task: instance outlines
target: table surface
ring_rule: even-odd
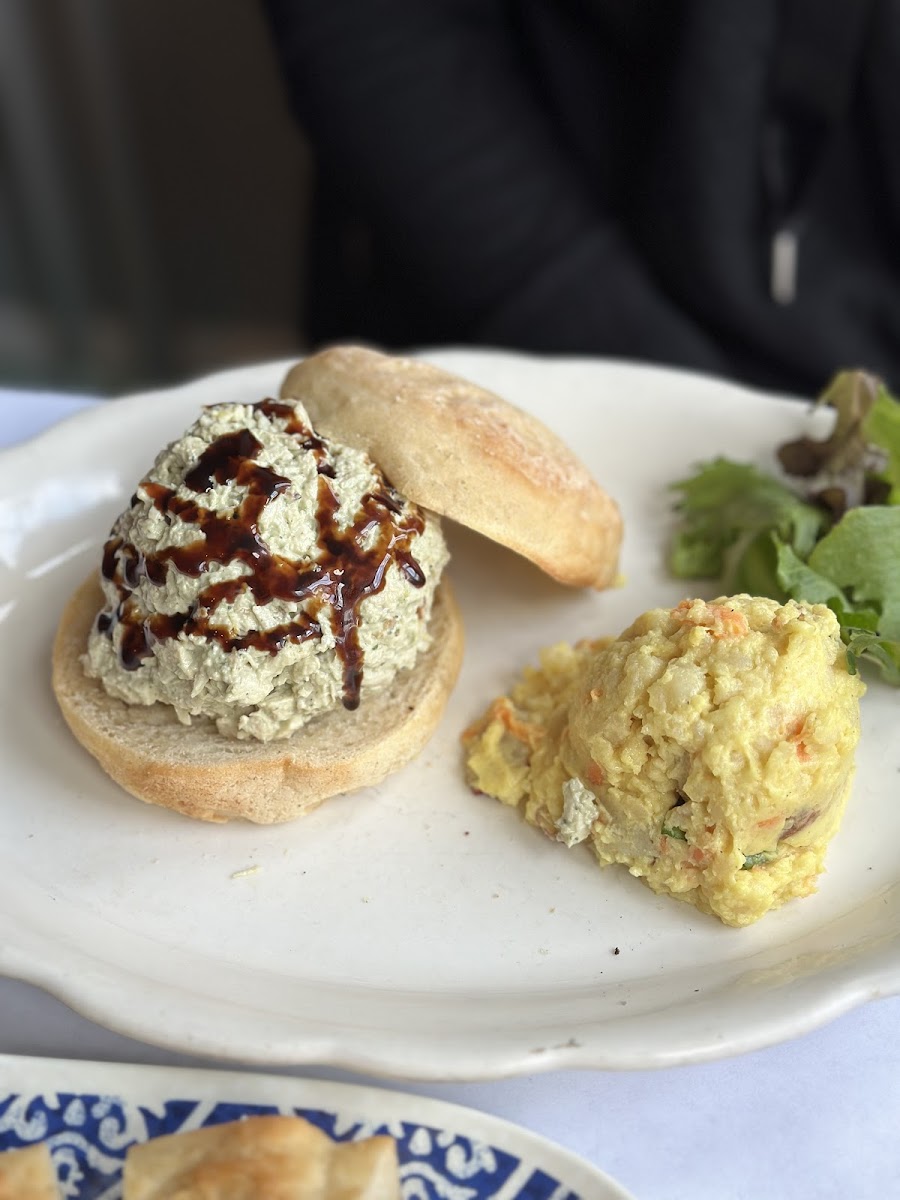
[[[594,1071],[558,1072],[490,1083],[400,1085],[406,1090],[478,1108],[521,1124],[576,1151],[612,1175],[639,1200],[793,1200],[877,1200],[900,1195],[900,996],[873,1002],[800,1039],[726,1061],[654,1071],[623,1073]],[[75,1014],[56,999],[20,981],[0,980],[0,1053],[188,1066],[227,1066],[155,1048],[114,1034]],[[13,445],[90,402],[87,398],[0,389],[0,447]],[[328,1069],[294,1068],[279,1073],[366,1083],[371,1079]]]

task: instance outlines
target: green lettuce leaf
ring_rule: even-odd
[[[776,538],[777,575],[780,584],[788,596],[798,600],[829,605],[836,600],[842,607],[847,608],[847,602],[840,587],[831,579],[814,570],[796,554],[792,547]]]
[[[891,490],[887,502],[892,505],[900,504],[900,403],[881,385],[874,403],[865,419],[863,427],[865,437],[884,451],[887,457],[887,464],[884,471],[880,473],[882,479],[890,485]]]
[[[852,671],[860,658],[876,664],[889,682],[900,685],[900,405],[875,376],[858,371],[838,373],[819,401],[837,410],[832,433],[822,440],[805,437],[778,447],[779,459],[804,496],[753,466],[719,458],[701,465],[693,476],[674,485],[681,522],[670,551],[669,567],[678,578],[719,578],[725,590],[826,604],[836,613]]]
[[[873,506],[851,510],[818,544],[806,563],[790,547],[776,538],[777,577],[783,590],[795,599],[826,604],[836,613],[847,649],[850,668],[855,673],[857,660],[863,658],[877,664],[888,682],[900,686],[900,507]]]
[[[818,574],[834,581],[839,587],[847,589],[854,608],[872,608],[881,613],[877,632],[887,640],[900,642],[900,508],[893,506],[870,506],[850,510],[815,547],[808,559],[808,566]]]
[[[781,582],[778,567],[778,546],[782,544],[778,535],[769,530],[756,535],[735,557],[731,573],[729,590],[734,593],[767,596],[783,602],[789,597]]]
[[[860,658],[864,658],[877,664],[887,682],[895,686],[900,686],[900,643],[889,643],[882,640],[877,633],[846,626],[842,628],[842,636],[847,646],[848,664],[851,674],[857,674],[856,662]]]
[[[775,479],[752,466],[719,458],[700,467],[694,476],[673,485],[680,496],[677,506],[683,522],[674,539],[669,560],[670,569],[678,578],[719,578],[727,575],[729,584],[742,574],[750,579],[760,575],[771,584],[775,579],[771,552],[758,538],[773,531],[805,557],[811,551],[825,519],[822,513]]]

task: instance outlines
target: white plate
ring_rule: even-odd
[[[806,408],[701,377],[630,366],[459,351],[434,355],[435,360],[496,389],[547,419],[622,502],[627,532],[624,588],[603,594],[564,592],[523,562],[472,535],[452,530],[453,575],[466,617],[468,642],[463,674],[438,733],[419,760],[376,789],[333,800],[299,823],[271,828],[202,825],[134,801],[113,785],[68,734],[47,685],[52,629],[68,593],[95,564],[109,525],[158,448],[188,425],[200,405],[219,400],[254,400],[277,389],[284,363],[249,369],[92,409],[4,456],[0,465],[0,782],[0,969],[45,987],[93,1019],[126,1034],[186,1051],[272,1063],[315,1061],[408,1078],[473,1079],[573,1066],[652,1067],[737,1053],[800,1033],[900,984],[900,807],[897,803],[900,695],[875,681],[864,701],[864,731],[854,795],[817,896],[790,904],[745,931],[730,929],[682,904],[656,896],[621,869],[598,870],[586,847],[567,853],[494,801],[472,795],[462,782],[459,731],[548,641],[618,631],[647,606],[678,601],[686,589],[665,574],[664,551],[670,526],[668,485],[701,459],[723,452],[768,463],[773,443],[806,425]]]
[[[520,1127],[469,1108],[376,1088],[237,1073],[0,1056],[0,1152],[41,1141],[49,1145],[66,1200],[119,1200],[121,1166],[129,1144],[271,1111],[305,1117],[340,1142],[387,1132],[397,1140],[403,1196],[409,1200],[629,1200],[629,1195],[606,1175],[564,1149]]]

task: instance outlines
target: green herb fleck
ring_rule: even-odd
[[[757,866],[762,865],[771,861],[777,857],[777,853],[770,851],[763,851],[745,857],[741,870],[750,870]]]
[[[686,832],[682,829],[678,827],[672,827],[663,825],[661,831],[663,836],[686,842],[687,841]]]

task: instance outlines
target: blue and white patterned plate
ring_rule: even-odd
[[[264,1113],[299,1114],[340,1142],[387,1132],[397,1140],[404,1200],[630,1200],[626,1193],[604,1174],[561,1148],[517,1126],[467,1108],[388,1090],[273,1076],[0,1056],[0,1151],[48,1141],[66,1200],[120,1200],[122,1165],[127,1148],[136,1141]]]

